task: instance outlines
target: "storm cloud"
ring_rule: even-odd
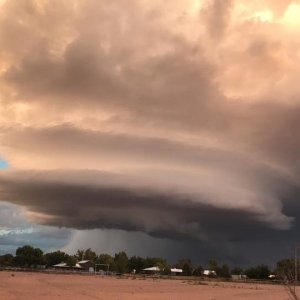
[[[58,1],[9,0],[0,2],[0,157],[10,167],[0,172],[0,199],[25,208],[29,222],[79,230],[109,229],[143,233],[156,237],[191,243],[258,243],[266,239],[271,243],[294,240],[299,217],[296,198],[299,188],[299,155],[300,139],[298,133],[300,108],[298,82],[300,71],[298,46],[295,37],[299,34],[300,5],[298,1],[222,1],[214,0],[166,1],[162,4],[158,1]]]

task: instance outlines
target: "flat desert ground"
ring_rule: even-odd
[[[128,300],[177,300],[181,299],[194,300],[236,300],[240,299],[257,300],[261,299],[268,300],[286,300],[291,299],[288,294],[284,286],[261,284],[209,282],[201,283],[194,281],[173,280],[165,279],[141,279],[106,277],[92,275],[88,276],[78,275],[50,274],[38,273],[8,272],[0,272],[0,300],[42,300],[40,299],[48,300],[87,300],[91,299],[108,300],[112,299],[117,300],[121,299]]]

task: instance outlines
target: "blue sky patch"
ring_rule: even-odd
[[[9,166],[8,162],[0,158],[0,169],[7,169]]]
[[[73,235],[73,230],[71,229],[52,227],[34,224],[29,220],[27,218],[26,209],[20,206],[0,201],[0,255],[8,253],[15,253],[16,248],[29,244],[35,247],[39,247],[44,251],[55,251],[67,246]]]

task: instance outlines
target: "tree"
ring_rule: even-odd
[[[230,272],[229,267],[225,264],[224,263],[221,267],[217,267],[216,271],[217,275],[218,276],[224,278],[230,278]]]
[[[193,272],[193,276],[202,276],[203,271],[203,267],[200,265],[196,267]]]
[[[157,257],[147,257],[145,260],[145,268],[154,267],[152,266],[157,266],[162,263],[164,264],[165,260],[163,258]]]
[[[292,259],[285,259],[278,261],[276,267],[276,271],[277,275],[281,277],[285,280],[293,281],[295,277],[295,260],[291,258]],[[300,274],[300,265],[298,260],[297,266],[298,264],[297,273]]]
[[[139,256],[133,256],[129,258],[128,264],[129,270],[136,270],[137,273],[140,273],[145,267],[146,269],[146,263],[145,259]]]
[[[228,265],[225,264],[221,265],[219,264],[217,260],[213,259],[212,258],[209,262],[208,266],[209,270],[215,271],[217,276],[224,278],[229,278],[230,276],[230,271]]]
[[[81,249],[78,249],[75,255],[76,259],[79,260],[79,261],[84,259],[84,256],[85,250]]]
[[[292,299],[299,300],[299,298],[296,292],[295,285],[295,260],[292,258],[288,259],[283,259],[277,262],[276,270],[275,271],[277,275],[284,279],[287,289]],[[297,274],[300,274],[300,265],[298,260],[297,263]]]
[[[217,271],[218,267],[218,262],[214,259],[210,259],[212,260],[209,260],[208,266],[209,270]]]
[[[182,271],[182,275],[187,276],[191,276],[193,271],[193,269],[191,265],[187,263],[184,263],[183,268],[182,266],[183,273]]]
[[[6,254],[1,256],[0,257],[0,266],[8,267],[9,266],[13,266],[14,264],[14,256],[10,254]]]
[[[124,273],[128,271],[128,258],[127,254],[123,251],[122,252],[116,253],[114,258],[115,268],[116,266],[116,271],[123,274]]]
[[[111,255],[107,254],[100,254],[97,259],[97,263],[107,264],[112,265],[114,263],[114,259]]]
[[[231,272],[232,275],[240,275],[244,274],[244,273],[243,269],[239,267],[236,267],[232,269]]]
[[[75,265],[77,261],[76,257],[70,255],[64,252],[60,251],[56,251],[54,252],[48,253],[44,255],[44,260],[47,266],[49,267],[63,262],[67,264],[69,266],[75,266]]]
[[[29,245],[25,245],[27,246],[19,247],[16,251],[16,255],[15,262],[16,260],[16,265],[24,267],[27,267],[40,265],[44,263],[43,255],[43,251],[39,248],[35,248]]]
[[[77,259],[75,256],[72,256],[67,254],[65,260],[65,262],[67,265],[72,267],[76,265]]]
[[[160,274],[165,275],[170,275],[171,273],[171,268],[170,266],[165,259],[160,259],[154,266],[158,267],[160,270]]]
[[[264,265],[258,265],[258,266],[250,268],[245,271],[246,276],[252,279],[267,279],[270,274],[270,270],[269,270],[268,266]]]
[[[161,271],[159,272],[163,275],[170,275],[171,273],[171,266],[168,264],[164,264],[166,265],[162,265],[160,268]]]
[[[145,268],[154,267],[154,266],[159,268],[160,269],[160,273],[164,275],[167,275],[171,273],[171,269],[169,264],[168,263],[166,259],[159,257],[146,257],[148,258],[144,259],[144,264],[143,268]]]
[[[64,252],[59,251],[55,251],[55,252],[48,253],[44,255],[45,262],[47,266],[52,266],[58,264],[62,262],[66,262],[67,258],[68,255]]]
[[[109,265],[109,266],[109,270],[116,270],[115,266],[114,259],[111,255],[107,254],[100,254],[97,258],[96,263],[98,264]],[[101,266],[100,269],[104,269],[106,272],[108,269],[108,268],[105,268],[105,266]]]
[[[93,262],[95,262],[97,259],[97,255],[93,250],[92,252],[91,248],[87,248],[89,249],[82,250],[78,249],[75,255],[75,256],[79,261],[84,260],[89,260]]]
[[[180,259],[176,265],[176,267],[181,269],[183,270],[182,275],[186,276],[190,276],[192,275],[194,271],[194,267],[190,259]]]

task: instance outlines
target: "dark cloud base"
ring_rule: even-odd
[[[291,230],[276,230],[269,227],[267,223],[256,221],[260,216],[248,210],[222,208],[202,203],[198,203],[186,196],[168,193],[168,194],[154,192],[148,189],[121,187],[102,185],[100,179],[98,185],[86,184],[73,184],[53,179],[62,177],[63,171],[41,172],[22,172],[16,176],[0,177],[1,198],[18,205],[25,206],[29,212],[37,213],[37,218],[33,221],[46,225],[84,230],[101,228],[106,229],[121,229],[127,231],[145,232],[153,237],[177,240],[204,252],[198,257],[208,257],[211,252],[217,257],[232,259],[231,251],[236,254],[241,250],[239,261],[244,262],[251,260],[246,256],[251,252],[275,246],[277,250],[267,259],[271,262],[273,258],[282,256],[296,239],[299,226],[296,222]],[[300,211],[297,207],[297,203],[289,198],[284,200],[284,211],[288,215],[296,218],[300,217]],[[105,173],[81,171],[81,175],[97,177],[105,181]],[[196,257],[196,251],[186,251]],[[69,179],[75,175],[68,171]],[[261,257],[265,257],[265,251]]]
[[[196,238],[198,234],[207,234],[211,237],[220,237],[241,240],[240,232],[247,231],[247,240],[251,237],[250,231],[257,229],[267,227],[264,223],[253,223],[259,215],[246,210],[215,207],[215,206],[194,201],[187,196],[176,193],[162,193],[151,191],[150,189],[117,187],[101,183],[101,179],[105,180],[107,176],[114,176],[99,172],[82,171],[79,175],[98,176],[100,180],[99,185],[61,182],[47,179],[51,173],[51,178],[55,177],[55,173],[60,177],[65,172],[27,172],[22,174],[23,178],[11,179],[0,178],[0,182],[2,190],[1,197],[16,204],[25,206],[28,210],[50,216],[44,220],[50,225],[69,227],[80,229],[107,228],[114,228],[128,230],[145,231],[154,235],[180,237],[180,227],[184,234],[189,234],[190,227],[190,236]],[[75,174],[69,171],[67,174],[71,177]]]

